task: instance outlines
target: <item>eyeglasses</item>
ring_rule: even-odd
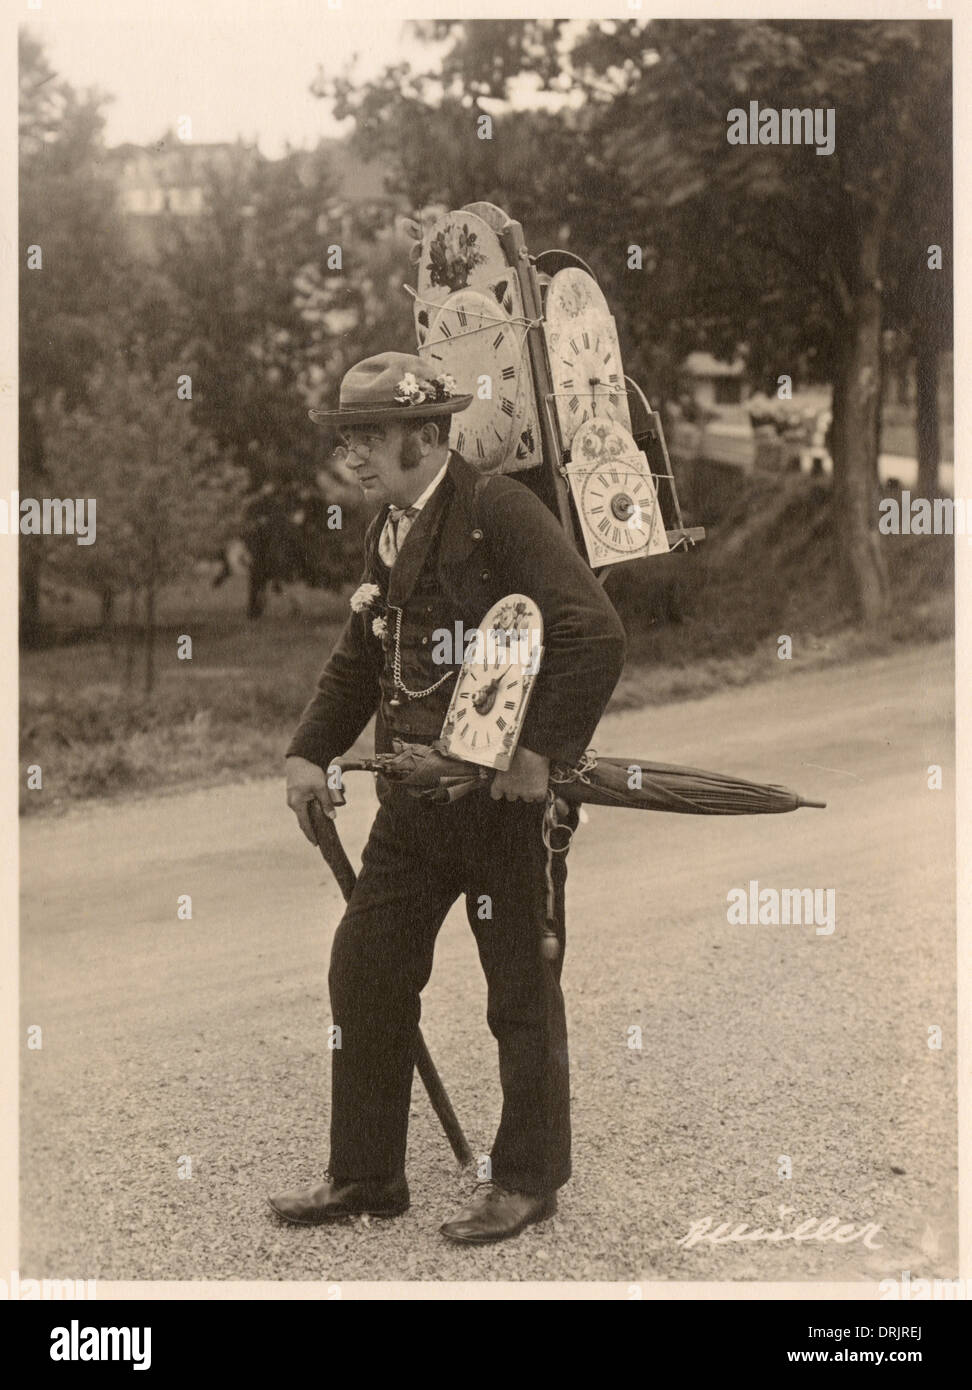
[[[346,462],[352,453],[361,460],[367,459],[374,448],[383,443],[384,435],[371,434],[364,436],[353,438],[345,436],[341,437],[340,441],[333,451],[333,457],[337,463]]]

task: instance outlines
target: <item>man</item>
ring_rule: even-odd
[[[453,803],[422,803],[381,776],[377,781],[380,806],[362,857],[362,868],[333,944],[329,976],[332,1022],[341,1028],[341,1046],[332,1052],[331,1151],[327,1179],[317,1188],[269,1198],[271,1208],[291,1223],[316,1224],[352,1214],[397,1216],[410,1204],[404,1170],[407,1123],[422,989],[430,976],[436,932],[458,896],[463,893],[488,986],[487,1022],[497,1042],[504,1109],[491,1154],[491,1177],[466,1211],[440,1228],[453,1241],[478,1243],[510,1237],[556,1211],[556,1191],[570,1176],[569,1084],[564,1007],[559,978],[564,941],[565,854],[549,854],[542,835],[550,762],[575,763],[588,744],[623,667],[625,633],[606,595],[547,508],[524,485],[505,475],[483,475],[448,447],[450,416],[470,405],[449,377],[431,380],[420,358],[387,352],[353,367],[342,381],[339,409],[310,415],[343,431],[345,457],[366,495],[383,504],[366,534],[365,589],[326,665],[287,752],[287,798],[306,837],[315,842],[307,807],[312,800],[334,816],[325,768],[351,745],[376,713],[376,752],[390,751],[393,738],[430,744],[440,733],[462,655],[450,667],[432,662],[436,629],[472,631],[497,599],[517,591],[535,600],[544,619],[544,653],[512,764],[485,788]],[[561,954],[552,962],[540,947],[545,930],[556,934]]]

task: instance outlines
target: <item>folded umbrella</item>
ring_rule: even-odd
[[[811,801],[780,785],[756,783],[728,775],[638,759],[602,757],[588,749],[573,768],[552,764],[548,787],[548,806],[544,824],[544,839],[549,855],[566,851],[571,837],[570,826],[561,825],[558,818],[567,812],[562,802],[596,804],[626,808],[703,815],[775,814],[807,807],[823,808],[826,803]],[[410,794],[440,802],[452,802],[491,782],[493,771],[447,755],[438,741],[430,745],[409,743],[395,739],[392,752],[365,759],[338,757],[335,762],[342,772],[370,771],[405,786]],[[417,1058],[418,1069],[437,1114],[460,1162],[468,1162],[470,1149],[419,1032]],[[354,885],[354,874],[332,824],[313,804],[315,833],[322,853],[334,870],[347,898]],[[560,945],[549,921],[541,937],[541,950],[547,959],[556,960]],[[557,829],[566,830],[566,842],[555,846],[550,838]],[[552,886],[548,864],[548,916],[552,916]]]
[[[552,764],[548,789],[570,804],[597,804],[626,808],[701,815],[779,814],[803,807],[824,808],[826,803],[805,799],[787,788],[774,784],[756,783],[730,775],[633,758],[604,757],[589,749],[573,768]],[[375,772],[404,785],[412,794],[438,801],[455,800],[490,782],[493,772],[444,754],[438,742],[428,745],[394,741],[394,751],[366,759],[337,758],[341,772],[360,770]]]

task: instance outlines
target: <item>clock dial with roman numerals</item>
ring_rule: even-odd
[[[630,431],[630,419],[623,371],[615,324],[603,295],[595,281],[582,270],[570,267],[553,276],[546,294],[544,328],[554,392],[554,403],[565,448],[580,425],[595,419],[615,420]]]
[[[531,466],[541,460],[541,443],[533,405],[532,386],[522,327],[513,323],[491,297],[473,289],[461,289],[449,295],[431,322],[429,335],[418,351],[434,374],[451,373],[461,392],[473,395],[472,405],[455,417],[450,438],[451,446],[482,471],[510,471]],[[488,378],[488,389],[481,379]]]
[[[441,740],[446,753],[463,760],[499,770],[508,770],[518,741],[543,652],[543,620],[536,602],[523,594],[511,594],[496,602],[485,616],[478,630],[467,639],[466,652],[442,729]]]
[[[590,563],[594,567],[665,552],[669,549],[662,515],[647,459],[628,432],[611,420],[595,420],[581,426],[570,439],[571,461],[567,466],[567,473]]]

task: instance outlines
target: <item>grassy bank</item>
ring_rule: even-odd
[[[716,690],[773,677],[781,672],[780,637],[791,638],[792,656],[785,669],[816,668],[863,656],[883,654],[902,645],[950,639],[954,636],[954,584],[953,539],[947,536],[882,536],[880,540],[889,576],[892,603],[883,623],[867,628],[858,626],[833,544],[832,498],[829,483],[793,474],[784,478],[753,476],[740,484],[704,543],[692,555],[664,557],[618,568],[607,587],[629,633],[628,665],[612,704],[618,708],[703,696]]]
[[[267,616],[256,625],[245,622],[240,580],[214,593],[202,579],[167,593],[158,642],[156,687],[150,699],[125,686],[125,643],[119,630],[110,640],[93,628],[94,614],[77,595],[58,615],[58,640],[45,649],[24,653],[21,669],[21,810],[26,814],[61,811],[83,799],[139,794],[280,774],[283,749],[347,612],[345,599],[332,595],[301,593],[299,612],[289,594],[272,598]],[[894,599],[890,616],[880,628],[864,631],[854,625],[830,545],[830,496],[827,487],[805,478],[749,480],[703,546],[687,557],[666,557],[619,568],[607,585],[629,632],[629,662],[609,708],[627,708],[695,698],[733,686],[892,650],[902,644],[949,639],[953,633],[952,550],[950,537],[883,537]],[[26,790],[26,768],[33,763],[43,768],[43,789]],[[177,645],[183,634],[192,637],[192,661],[178,660]],[[778,656],[780,636],[792,638],[792,660],[785,665]]]

